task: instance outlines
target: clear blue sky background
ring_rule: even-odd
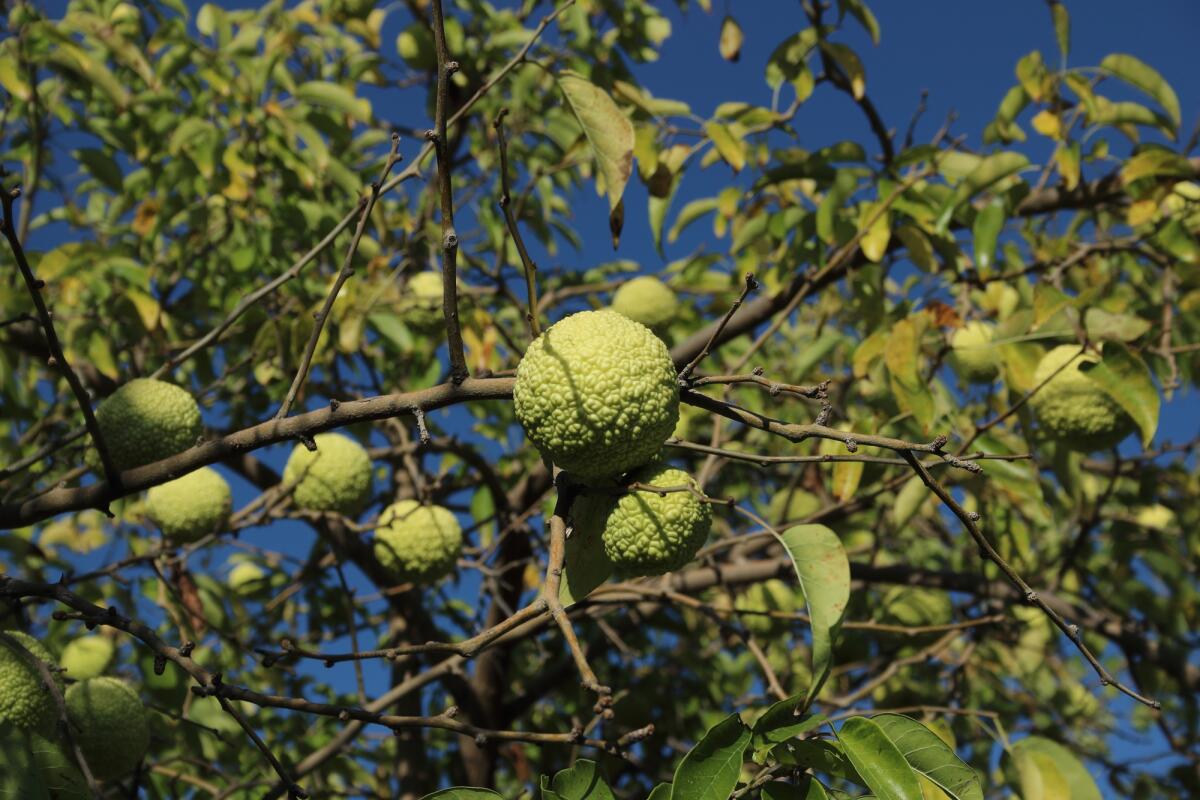
[[[876,48],[852,21],[843,40],[855,46],[865,62],[868,91],[888,124],[903,133],[924,89],[929,90],[928,109],[917,132],[917,140],[931,136],[952,109],[959,115],[952,131],[967,135],[967,147],[982,147],[981,134],[1006,90],[1015,83],[1014,68],[1020,56],[1039,48],[1049,64],[1057,63],[1057,50],[1047,7],[1041,0],[887,2],[878,0],[871,5],[882,27],[882,43]],[[641,81],[654,95],[685,100],[697,114],[708,116],[719,103],[736,100],[769,106],[771,95],[763,77],[766,58],[782,39],[804,26],[803,13],[795,0],[749,0],[726,3],[716,0],[711,16],[694,7],[682,16],[673,1],[660,3],[673,21],[674,33],[664,45],[660,61],[636,68]],[[1162,0],[1134,4],[1112,0],[1067,0],[1072,16],[1071,65],[1095,65],[1109,52],[1129,52],[1157,68],[1178,92],[1184,116],[1184,138],[1191,134],[1200,106],[1196,45],[1200,30],[1200,1]],[[609,242],[605,205],[587,191],[576,205],[578,227],[586,245],[581,252],[564,251],[556,260],[535,252],[540,264],[587,268],[617,257],[638,261],[650,272],[664,265],[654,249],[645,213],[646,190],[635,180],[628,189],[626,223],[620,249],[615,255]],[[871,153],[874,140],[860,112],[846,96],[823,88],[802,108],[794,122],[803,146],[813,149],[845,138],[865,142]],[[305,525],[285,523],[242,533],[244,541],[297,555],[307,552],[313,535]],[[1164,407],[1159,439],[1181,441],[1198,430],[1195,393],[1183,393]],[[749,182],[718,166],[687,176],[675,201],[676,210],[695,197],[712,195],[733,181]],[[740,63],[723,61],[716,48],[725,5],[746,32]],[[430,126],[422,104],[412,91],[398,104],[392,94],[387,116],[418,129]],[[1154,730],[1137,744],[1114,738],[1114,755],[1118,761],[1163,752],[1165,745]],[[722,249],[699,224],[667,251],[667,260],[677,258],[703,243]],[[332,669],[312,668],[319,677],[351,690],[354,676],[349,664]],[[382,41],[389,43],[408,20],[399,3],[395,3]],[[386,688],[386,670],[367,662],[368,689],[373,695]],[[1035,162],[1050,156],[1051,144],[1044,138],[1023,147]],[[262,456],[280,470],[290,447],[277,447]],[[234,478],[236,502],[240,505],[255,496],[250,487]],[[453,590],[465,598],[477,597],[475,580]],[[1112,708],[1127,721],[1129,703],[1117,702]],[[212,554],[214,567],[224,562],[228,548]],[[466,430],[466,416],[448,422],[452,428]],[[52,13],[61,13],[62,0],[47,3]],[[367,593],[367,584],[356,576],[354,586]],[[248,7],[250,3],[226,2],[223,7]],[[418,143],[406,142],[406,155],[415,151]]]

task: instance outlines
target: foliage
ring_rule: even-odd
[[[117,648],[107,674],[129,682],[149,711],[149,750],[134,773],[101,785],[101,797],[530,797],[552,800],[782,798],[1094,798],[1106,782],[1118,796],[1181,798],[1199,796],[1196,640],[1200,491],[1193,441],[1171,444],[1158,432],[1162,399],[1194,398],[1200,367],[1200,179],[1176,93],[1152,66],[1126,53],[1075,64],[1066,5],[1049,3],[1058,54],[1028,53],[987,127],[961,136],[923,119],[905,136],[879,114],[855,40],[886,35],[863,0],[791,6],[760,85],[714,103],[711,117],[643,86],[641,65],[658,60],[680,14],[724,14],[716,49],[731,62],[749,53],[737,3],[624,1],[274,0],[236,10],[172,0],[72,0],[59,18],[30,3],[8,4],[0,48],[0,130],[7,246],[0,309],[0,630],[27,628],[56,655],[85,628],[104,627]],[[574,483],[545,464],[512,409],[513,373],[535,335],[572,312],[609,307],[616,290],[652,273],[678,302],[653,332],[669,346],[683,406],[661,457],[693,479],[687,500],[711,506],[714,530],[693,560],[660,579],[612,578],[569,518]],[[89,409],[135,378],[161,378],[199,400],[205,431],[118,475],[103,472],[72,377]],[[1139,435],[1092,453],[1052,434],[1036,414],[1041,356],[1059,346],[1086,353],[1085,386],[1136,423]],[[418,587],[379,559],[372,534],[394,502],[443,507],[462,525],[463,549],[449,577]],[[237,504],[225,530],[180,547],[163,540],[147,515],[144,491],[210,464],[229,477]],[[280,473],[290,452],[306,455],[335,428],[371,458],[346,504],[303,504]],[[1,797],[49,797],[73,769],[61,745],[0,726]],[[637,217],[663,263],[579,263],[584,234],[627,249]],[[856,107],[872,134],[861,141],[810,132],[816,96]],[[1131,761],[1120,750],[1130,730],[1161,745],[1161,757]],[[748,587],[783,580],[795,598],[757,602]],[[612,456],[598,444],[578,457],[582,472]],[[453,372],[461,351],[471,378]]]

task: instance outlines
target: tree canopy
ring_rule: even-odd
[[[14,631],[31,633],[66,670],[42,670],[58,721],[44,740],[0,718],[1,798],[347,797],[722,800],[729,798],[1186,798],[1200,795],[1198,608],[1200,438],[1171,441],[1158,424],[1163,403],[1194,397],[1200,374],[1200,160],[1177,94],[1152,64],[1122,52],[1076,64],[1067,5],[1013,9],[1053,31],[1058,51],[1024,55],[984,130],[928,118],[884,119],[854,41],[885,34],[864,0],[788,5],[757,88],[714,99],[711,117],[640,82],[641,66],[658,58],[678,14],[724,15],[719,42],[694,42],[736,62],[747,45],[739,19],[757,4],[631,1],[274,0],[240,10],[173,0],[71,0],[59,16],[26,1],[0,5],[0,158],[4,237],[0,308],[0,646],[27,667],[43,658]],[[588,475],[610,455],[599,450],[553,464],[512,401],[518,365],[533,341],[571,313],[610,307],[648,326],[670,355],[664,390],[679,419],[659,453],[670,469]],[[594,498],[629,515],[702,511],[712,531],[661,577],[615,569],[576,501]],[[149,744],[134,770],[102,780],[68,696],[91,667],[128,685],[148,711]],[[819,94],[855,107],[870,136],[814,135],[804,115]],[[584,214],[605,216],[613,257],[580,264]],[[646,222],[658,260],[638,263],[622,254],[626,220]],[[610,371],[617,334],[579,355]],[[642,424],[614,411],[596,441]],[[599,415],[608,395],[570,399]]]

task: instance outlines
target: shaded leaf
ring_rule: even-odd
[[[698,743],[686,754],[674,773],[671,796],[672,800],[726,800],[736,785],[742,766],[744,752],[751,739],[751,731],[742,722],[738,714],[732,714],[710,729]]]
[[[812,684],[809,689],[809,697],[815,697],[828,674],[832,663],[832,642],[842,620],[849,599],[850,583],[850,564],[840,540],[828,527],[818,524],[794,525],[782,533],[780,539],[793,563],[806,602],[812,630]]]
[[[1078,757],[1058,742],[1040,736],[1029,736],[1011,745],[1011,752],[1021,780],[1023,800],[1101,800],[1101,794],[1094,780]]]
[[[503,796],[498,793],[488,789],[469,787],[454,787],[440,790],[424,796],[420,800],[488,800],[488,798],[502,798]]]
[[[542,792],[544,800],[615,800],[612,791],[603,777],[596,762],[581,758],[569,768],[559,771],[554,777],[548,792],[547,789],[547,778],[542,776]]]
[[[635,133],[632,123],[608,94],[578,73],[566,71],[558,77],[558,83],[585,135],[593,152],[609,201],[610,212],[617,208],[632,172],[633,150],[635,142]]]

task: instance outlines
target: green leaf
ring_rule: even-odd
[[[991,187],[1000,181],[1014,174],[1029,165],[1029,160],[1025,155],[1011,151],[1001,151],[986,157],[966,175],[956,188],[955,192],[947,202],[939,215],[936,225],[938,232],[945,232],[949,225],[950,220],[958,206],[980,192]]]
[[[1134,341],[1151,329],[1151,323],[1137,316],[1121,313],[1112,313],[1096,307],[1089,307],[1086,311],[1084,317],[1084,326],[1090,338],[1095,339],[1123,341]]]
[[[983,800],[983,790],[977,773],[959,758],[955,752],[935,733],[915,720],[899,714],[883,714],[870,718],[897,747],[913,769],[925,776],[955,800]]]
[[[554,777],[549,793],[545,785],[546,777],[542,778],[542,790],[544,800],[615,800],[613,793],[602,775],[596,762],[580,758],[570,768],[559,771]]]
[[[90,148],[77,150],[75,155],[78,160],[86,166],[90,174],[112,191],[119,194],[123,191],[124,184],[122,171],[115,161],[107,154],[98,149]]]
[[[632,123],[608,94],[578,73],[566,71],[559,76],[558,83],[585,135],[591,147],[608,196],[610,212],[617,207],[632,172],[635,132]]]
[[[1029,736],[1013,744],[1010,751],[1020,778],[1023,800],[1101,800],[1101,794],[1095,782],[1082,762],[1068,749],[1055,741],[1037,736]]]
[[[807,695],[815,698],[828,675],[832,662],[832,642],[840,625],[848,603],[850,587],[850,565],[840,539],[826,525],[806,524],[790,527],[779,536],[793,563],[806,603],[812,631],[812,682]]]
[[[862,0],[838,0],[839,7],[842,12],[849,12],[863,27],[869,34],[874,45],[878,45],[881,37],[880,27],[873,13]]]
[[[4,765],[0,772],[0,800],[49,800],[46,788],[41,780],[30,750],[28,734],[8,724],[0,724],[0,764]]]
[[[350,90],[338,84],[324,81],[309,81],[299,85],[295,92],[296,98],[304,102],[333,109],[360,121],[368,123],[371,119],[371,102],[365,98],[359,98]]]
[[[671,800],[672,788],[672,784],[668,783],[662,783],[655,787],[648,796],[646,800]]]
[[[1058,46],[1063,58],[1068,56],[1070,45],[1070,23],[1069,12],[1063,3],[1058,0],[1051,0],[1050,9]]]
[[[836,62],[848,79],[852,95],[857,100],[861,100],[865,93],[865,70],[857,53],[848,45],[820,40],[819,45],[822,50]]]
[[[796,716],[795,711],[803,703],[804,695],[798,695],[773,703],[754,723],[752,731],[756,744],[767,744],[774,745],[788,740],[800,734],[813,729],[826,722],[827,718],[822,714]]]
[[[1099,386],[1123,408],[1134,420],[1141,431],[1143,446],[1149,446],[1156,432],[1159,416],[1160,398],[1148,367],[1139,357],[1120,342],[1107,342],[1103,348],[1102,359],[1085,371],[1085,375]]]
[[[727,162],[734,172],[738,172],[745,167],[746,159],[742,140],[734,134],[729,126],[715,122],[707,122],[704,127],[705,132],[714,145],[721,158]]]
[[[436,791],[421,798],[421,800],[487,800],[491,798],[502,798],[502,795],[492,790],[472,787],[453,787]]]
[[[559,600],[564,607],[574,604],[585,597],[597,587],[604,583],[612,573],[613,565],[605,553],[603,545],[599,540],[601,532],[598,525],[587,529],[576,527],[566,542],[565,562],[560,584]]]
[[[680,211],[668,234],[667,240],[673,244],[686,228],[706,214],[714,211],[718,208],[719,202],[715,196],[693,200],[686,204]]]
[[[1101,61],[1101,69],[1141,90],[1158,102],[1168,115],[1176,128],[1181,124],[1181,114],[1179,100],[1173,89],[1158,72],[1134,56],[1126,54],[1110,54]]]
[[[671,796],[672,800],[726,800],[736,785],[742,766],[744,752],[751,739],[751,731],[742,722],[738,714],[732,714],[711,728],[697,744],[686,754],[674,773]]]
[[[992,269],[999,235],[1003,228],[1006,216],[1003,202],[997,198],[987,205],[977,213],[973,226],[974,247],[976,267],[981,273],[986,274]]]
[[[894,743],[875,722],[863,717],[852,717],[845,722],[837,734],[847,757],[870,790],[881,800],[922,800],[923,796],[917,775]]]

